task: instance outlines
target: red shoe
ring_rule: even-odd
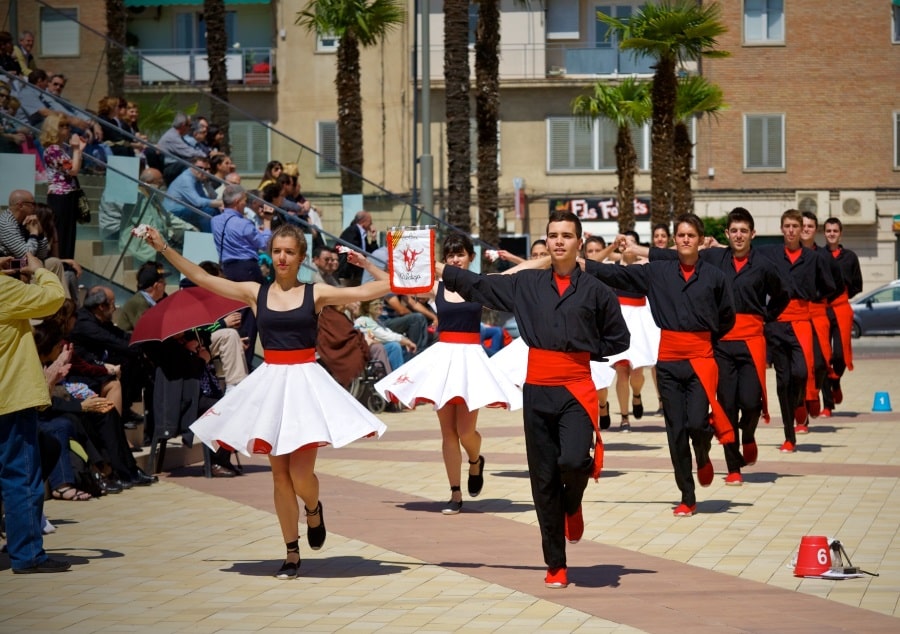
[[[689,517],[693,515],[696,511],[696,504],[689,506],[683,503],[682,503],[673,510],[673,515],[677,517]]]
[[[828,418],[832,417],[832,410],[829,408],[823,408],[819,417]]]
[[[545,579],[545,585],[547,588],[558,589],[566,588],[568,586],[567,575],[567,570],[564,566],[560,568],[552,568],[548,569]]]
[[[843,395],[842,390],[839,385],[832,390],[832,398],[835,404],[841,404],[843,400]]]
[[[780,448],[781,453],[794,453],[796,450],[794,444],[789,441],[785,441]]]
[[[794,418],[796,424],[803,424],[807,421],[808,413],[805,405],[801,405],[795,409]]]
[[[737,472],[730,472],[725,479],[725,484],[728,486],[742,486],[743,482],[742,478],[741,473]]]
[[[706,464],[702,468],[698,468],[697,475],[699,483],[702,487],[707,487],[711,485],[714,479],[714,468],[709,459]]]
[[[574,544],[579,542],[583,535],[584,529],[584,524],[581,504],[574,513],[565,515],[565,536],[569,543]]]
[[[747,443],[742,445],[743,451],[743,458],[747,466],[751,466],[756,464],[758,455],[758,448],[756,442]]]
[[[813,418],[817,418],[821,412],[821,407],[820,400],[818,397],[815,399],[807,401],[806,406],[810,416]]]
[[[795,426],[795,433],[798,434],[808,434],[809,432],[809,426],[804,424],[802,425],[799,424]]]

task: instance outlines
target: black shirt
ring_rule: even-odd
[[[625,323],[615,294],[607,287],[576,268],[572,273],[569,286],[560,297],[552,270],[525,270],[513,275],[480,275],[447,265],[444,269],[443,282],[447,289],[459,293],[468,301],[474,301],[497,310],[513,312],[523,339],[529,347],[562,352],[589,352],[592,359],[597,360],[625,351],[630,346],[630,334]]]
[[[827,261],[815,251],[801,246],[801,254],[793,264],[788,258],[783,244],[758,246],[760,254],[764,255],[774,262],[779,273],[783,278],[792,280],[789,290],[792,299],[815,301],[822,297],[833,297],[837,288]]]
[[[824,250],[838,265],[849,297],[851,298],[863,291],[863,283],[859,259],[856,253],[839,245],[840,250],[836,258],[833,251]]]

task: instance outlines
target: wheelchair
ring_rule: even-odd
[[[374,414],[379,414],[383,413],[387,405],[386,401],[375,389],[374,385],[387,374],[386,369],[381,361],[368,361],[362,373],[354,379],[349,388],[350,393],[371,412]]]

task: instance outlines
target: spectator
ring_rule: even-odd
[[[22,76],[26,76],[32,71],[37,69],[36,63],[32,52],[35,40],[34,35],[31,31],[24,30],[20,34],[18,44],[13,53],[19,64]]]
[[[366,211],[358,211],[353,222],[339,235],[342,241],[349,244],[366,253],[370,253],[378,249],[377,230],[373,227],[371,214]],[[349,263],[345,254],[339,256],[340,263],[337,275],[344,286],[357,286],[361,283],[362,275],[362,269]]]
[[[429,320],[433,331],[437,329],[438,319],[436,315],[423,304],[410,297],[397,295],[390,293],[383,298],[383,306],[379,321],[382,325],[405,335],[415,342],[418,351],[424,350],[430,344]]]
[[[76,235],[76,225],[79,213],[78,205],[79,197],[83,195],[77,177],[82,165],[82,156],[84,142],[76,133],[69,136],[70,125],[66,116],[51,112],[45,119],[42,126],[40,140],[44,148],[43,158],[49,180],[48,187],[47,202],[53,211],[59,242],[59,256],[64,259],[74,259]]]
[[[26,140],[25,129],[19,125],[16,119],[12,116],[1,116],[6,114],[14,115],[14,111],[10,112],[11,89],[9,85],[0,81],[0,153],[22,153],[22,145]]]
[[[14,54],[14,45],[12,35],[6,31],[0,31],[0,69],[4,70],[15,75],[21,75],[21,67]]]
[[[71,287],[67,282],[64,264],[57,258],[51,256],[50,234],[55,234],[55,230],[49,222],[46,233],[36,211],[36,206],[33,195],[26,190],[15,190],[10,193],[8,209],[0,214],[0,256],[6,255],[21,259],[29,252],[44,262],[44,266],[58,277],[63,285],[67,297],[71,295]],[[80,268],[72,260],[68,260],[75,267],[80,275]]]
[[[270,219],[264,218],[262,231],[244,217],[243,212],[247,199],[244,189],[239,185],[228,185],[224,191],[222,201],[225,206],[224,212],[212,220],[212,232],[224,275],[228,279],[234,281],[252,281],[260,284],[265,283],[258,262],[259,253],[267,248],[271,236]],[[242,321],[240,331],[247,340],[248,347],[246,352],[247,366],[251,367],[256,344],[257,331],[255,315],[248,307],[241,312]]]
[[[283,167],[282,163],[276,160],[274,160],[267,163],[263,176],[257,189],[263,190],[267,185],[274,184],[283,171]]]
[[[52,210],[48,205],[39,202],[35,207],[35,212],[42,230],[50,243],[50,256],[44,260],[45,267],[59,277],[63,286],[67,298],[79,299],[78,280],[82,274],[82,267],[75,259],[59,259],[59,241]]]
[[[208,184],[208,192],[211,187],[216,198],[221,198],[226,184],[241,184],[240,176],[234,172],[235,167],[230,157],[224,154],[218,154],[210,158],[211,172],[214,178]],[[237,179],[229,181],[228,178],[232,173]]]
[[[137,145],[132,141],[132,130],[126,119],[127,101],[120,97],[108,96],[102,98],[98,105],[98,117],[101,123],[104,141],[111,149],[112,154],[116,156],[135,157],[135,149]]]
[[[16,574],[64,572],[70,568],[69,562],[50,559],[44,550],[41,530],[44,490],[41,478],[38,438],[37,410],[50,405],[50,396],[37,353],[29,319],[43,317],[54,312],[64,302],[64,292],[56,277],[44,269],[37,258],[28,253],[25,273],[33,275],[33,283],[27,284],[10,276],[0,274],[0,344],[3,354],[0,366],[0,394],[4,394],[0,406],[0,485],[6,510],[7,549],[12,570]],[[8,266],[10,258],[0,258],[0,270]]]
[[[192,158],[192,168],[181,172],[169,186],[168,191],[168,196],[163,202],[163,206],[171,213],[196,227],[201,231],[209,233],[211,229],[211,218],[217,215],[224,205],[222,200],[211,198],[205,190],[204,185],[207,179],[207,173],[210,168],[209,160],[205,156]]]
[[[162,154],[162,161],[152,166],[162,171],[167,185],[173,182],[178,175],[184,171],[185,167],[183,162],[189,162],[196,158],[208,158],[202,151],[189,145],[184,139],[184,135],[188,134],[191,126],[191,118],[179,111],[174,117],[172,126],[160,137],[157,146]],[[148,165],[153,161],[158,161],[158,158],[152,158],[148,154]]]
[[[74,129],[80,131],[87,130],[93,128],[93,122],[88,119],[69,113],[47,92],[49,88],[49,74],[40,68],[31,72],[28,77],[28,84],[24,84],[19,88],[18,96],[21,106],[27,117],[28,123],[35,127],[41,127],[46,117],[53,113],[69,116]]]
[[[190,146],[202,152],[205,156],[210,157],[211,149],[206,142],[209,125],[208,120],[203,117],[199,117],[192,122],[189,134],[184,136],[184,141]]]
[[[127,333],[132,332],[143,313],[162,299],[166,294],[166,276],[161,266],[155,262],[146,262],[137,270],[137,292],[123,305],[118,314],[117,326]]]
[[[323,283],[335,286],[341,286],[335,274],[337,270],[339,261],[337,251],[330,247],[324,246],[314,247],[312,259],[317,270],[313,281],[317,283]]]
[[[139,107],[137,103],[129,101],[127,103],[126,116],[126,120],[130,126],[134,135],[143,140],[147,140],[147,135],[141,133],[139,126]]]
[[[401,366],[407,360],[406,353],[410,356],[416,353],[417,349],[415,342],[402,334],[380,324],[376,319],[382,308],[382,300],[371,300],[373,301],[348,306],[354,317],[354,326],[363,332],[368,341],[379,343],[383,345],[388,357],[392,371]]]

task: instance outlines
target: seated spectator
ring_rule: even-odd
[[[208,180],[207,184],[208,188],[212,188],[216,198],[221,198],[224,188],[228,184],[241,184],[241,178],[234,168],[234,164],[229,156],[225,154],[220,153],[210,158],[211,173],[214,178]]]
[[[166,239],[168,243],[180,249],[183,245],[185,232],[197,231],[196,227],[167,211],[163,205],[164,196],[160,190],[165,185],[162,173],[157,169],[149,167],[141,171],[137,202],[133,213],[122,216],[118,237],[120,248],[140,262],[157,261],[157,252],[143,241],[133,236],[131,230],[142,224],[146,224],[158,230]],[[101,217],[103,204],[101,200]]]
[[[93,121],[83,115],[71,113],[63,107],[47,92],[49,87],[49,76],[47,72],[41,69],[36,69],[29,74],[27,83],[20,86],[17,96],[30,124],[35,127],[41,127],[45,118],[53,112],[70,121],[72,125],[72,131],[78,134],[94,127]]]
[[[146,262],[139,268],[136,275],[137,281],[137,290],[133,296],[126,301],[117,314],[117,326],[127,333],[131,333],[143,313],[166,296],[166,274],[160,265],[155,262]]]
[[[204,232],[211,232],[211,218],[217,216],[224,207],[223,201],[210,197],[205,190],[204,185],[207,179],[207,173],[210,168],[209,160],[205,156],[192,159],[192,167],[180,173],[169,186],[163,205],[166,210]]]
[[[13,37],[8,31],[0,31],[0,69],[4,70],[15,75],[20,75],[21,71],[21,67],[14,55],[14,44]]]
[[[206,157],[211,158],[211,148],[207,145],[206,140],[209,127],[209,122],[205,117],[199,116],[192,121],[189,133],[183,136],[184,141],[193,148],[202,152]]]
[[[171,127],[164,132],[157,143],[158,152],[152,149],[147,150],[147,157],[148,165],[159,169],[163,172],[166,184],[171,184],[174,180],[185,168],[184,162],[190,162],[196,158],[207,158],[207,156],[201,149],[193,147],[185,141],[184,136],[188,134],[191,128],[191,118],[182,112],[178,112],[175,116]],[[159,152],[163,156],[157,156]]]
[[[336,274],[339,261],[337,251],[330,247],[324,246],[318,246],[313,249],[312,260],[316,267],[317,271],[314,277],[314,282],[327,284],[333,286],[340,286]]]
[[[103,133],[103,142],[111,148],[111,152],[114,156],[135,157],[135,149],[141,145],[133,141],[131,128],[126,119],[127,102],[124,98],[106,96],[99,101],[97,114]]]
[[[354,303],[347,306],[354,318],[354,326],[364,334],[368,340],[382,344],[390,362],[391,371],[398,368],[409,358],[417,352],[417,344],[408,337],[381,324],[376,320],[382,314],[382,300],[373,300],[362,304]]]
[[[281,162],[276,160],[274,160],[267,163],[263,176],[257,188],[262,191],[267,185],[274,184],[283,171],[283,166]]]
[[[12,117],[1,116],[7,114],[15,114],[8,111],[11,97],[11,89],[8,84],[0,82],[0,153],[22,153],[22,146],[26,140],[25,129]]]
[[[415,343],[417,352],[423,350],[430,344],[429,319],[436,330],[438,321],[437,316],[424,305],[409,297],[389,294],[384,297],[380,314],[377,318],[380,324],[397,332],[404,334]]]
[[[61,279],[67,298],[79,300],[78,282],[83,272],[82,268],[76,260],[69,258],[59,260],[59,241],[52,209],[47,204],[39,203],[35,205],[35,213],[50,244],[50,257],[45,261],[45,265],[52,271],[58,271],[61,263],[63,275]]]

